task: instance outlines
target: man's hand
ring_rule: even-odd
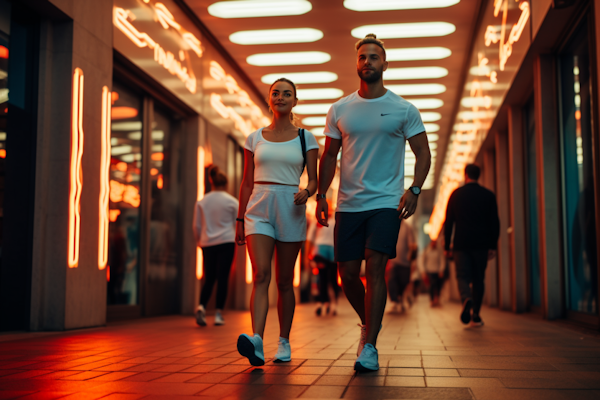
[[[329,227],[327,220],[328,221],[329,216],[328,213],[328,204],[326,200],[327,199],[319,199],[317,202],[316,213],[316,215],[317,221],[323,226]]]
[[[400,212],[400,219],[407,219],[415,213],[417,206],[418,200],[418,196],[414,194],[409,190],[405,192],[400,201],[398,209],[396,210]]]
[[[491,260],[495,258],[497,254],[496,250],[488,250],[488,260]]]
[[[236,226],[236,234],[235,239],[238,246],[244,245],[246,243],[245,236],[245,227],[243,222],[239,221],[237,221]]]

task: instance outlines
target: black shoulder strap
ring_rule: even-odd
[[[305,133],[304,129],[300,128],[299,130],[299,134],[301,143],[303,158],[303,165],[301,173],[302,176],[302,174],[306,165],[306,144]]]

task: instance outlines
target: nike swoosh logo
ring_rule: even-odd
[[[390,114],[392,113],[388,113],[384,114],[382,112],[381,116],[391,115]]]

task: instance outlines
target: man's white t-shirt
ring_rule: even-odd
[[[356,92],[341,99],[332,105],[328,113],[324,133],[332,139],[342,139],[341,175],[337,211],[344,212],[359,212],[385,208],[397,208],[401,197],[404,192],[404,165],[406,140],[425,131],[418,109],[411,103],[387,89],[386,95],[373,99],[364,99]]]
[[[206,247],[235,242],[235,228],[238,209],[239,204],[237,199],[224,191],[218,190],[213,190],[205,195],[202,200],[197,201],[194,214],[194,232],[198,246],[202,247]]]

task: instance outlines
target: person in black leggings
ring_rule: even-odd
[[[203,199],[197,202],[195,210],[194,223],[194,232],[197,244],[202,248],[203,262],[203,269],[205,277],[200,296],[200,304],[196,312],[196,323],[201,326],[206,326],[206,308],[216,282],[217,289],[215,325],[223,325],[225,322],[222,315],[222,311],[226,303],[229,275],[235,251],[235,227],[238,205],[238,201],[225,191],[228,181],[226,175],[215,166],[210,169],[209,180],[213,190],[205,195]]]

